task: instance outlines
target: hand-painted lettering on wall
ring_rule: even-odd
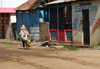
[[[77,34],[77,29],[76,31],[77,27],[78,19],[77,17],[74,18],[73,27],[73,36],[76,36]]]
[[[97,11],[97,6],[95,5],[86,5],[84,6],[78,6],[74,7],[74,11],[76,12],[80,12],[84,9],[89,9],[90,12],[93,12]]]
[[[76,16],[74,19],[73,26],[75,30],[77,27],[78,18]]]

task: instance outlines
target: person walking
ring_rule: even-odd
[[[25,26],[26,25],[22,25],[20,32],[20,33],[22,40],[22,44],[24,49],[27,48],[28,48],[27,45],[27,40],[29,36],[29,33]]]

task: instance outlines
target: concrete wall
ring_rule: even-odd
[[[48,41],[49,39],[49,24],[45,22],[41,22],[43,23],[39,23],[39,31],[40,29],[39,34],[39,40],[43,42],[44,41]]]
[[[100,44],[100,34],[99,36],[100,32],[100,13],[99,15],[100,11],[100,1],[91,1],[90,3],[92,4],[90,5],[86,5],[80,6],[80,3],[83,4],[81,3],[85,4],[83,3],[88,3],[90,2],[89,1],[85,1],[83,2],[76,2],[72,3],[72,16],[73,14],[72,20],[73,26],[72,24],[73,28],[73,43],[75,44],[79,44],[84,45],[83,29],[82,20],[82,9],[89,9],[89,17],[90,31],[90,45],[95,45]]]

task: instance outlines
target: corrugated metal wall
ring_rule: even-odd
[[[39,40],[39,10],[34,10],[36,11],[31,11],[30,14],[30,36],[32,40],[40,41]]]
[[[29,21],[30,16],[29,15],[29,11],[25,11],[23,15],[25,16],[22,18],[26,18],[22,20],[24,21],[25,19],[25,23],[24,23],[26,27],[28,30],[29,31],[30,24]]]
[[[23,21],[23,16],[22,18],[23,14],[22,11],[15,12],[17,13],[17,31],[19,34],[20,30],[21,25],[22,27]]]
[[[17,11],[17,32],[19,33],[20,32],[20,28],[22,25],[23,23],[25,25],[28,30],[30,34],[31,39],[34,40],[38,41],[39,39],[39,21],[40,23],[39,18],[39,10],[32,10],[30,11]]]

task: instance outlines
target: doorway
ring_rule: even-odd
[[[66,41],[65,39],[65,34],[66,36],[65,31],[68,30],[72,30],[72,11],[71,13],[72,9],[71,11],[72,7],[68,5],[67,6],[63,6],[59,7],[59,15],[58,13],[59,17],[59,37],[60,43],[61,43],[69,42],[68,37]],[[72,33],[72,31],[69,32]],[[71,34],[70,35],[71,37]]]
[[[90,34],[89,21],[89,10],[88,9],[84,9],[83,11],[82,9],[82,13],[83,17],[82,16],[83,20],[83,33],[84,41],[84,45],[90,45]]]

